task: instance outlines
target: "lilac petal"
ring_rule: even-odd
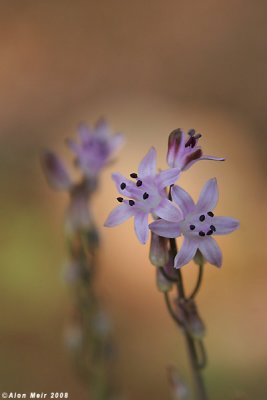
[[[175,258],[174,263],[174,268],[178,269],[189,262],[194,256],[197,250],[198,246],[198,241],[190,239],[186,237],[184,237],[183,243],[181,248],[178,252]]]
[[[207,182],[202,190],[198,201],[196,205],[196,210],[201,212],[201,211],[205,212],[206,211],[213,210],[215,207],[218,201],[218,195],[217,182],[216,178],[212,178]]]
[[[179,176],[181,171],[180,170],[179,168],[170,168],[172,169],[165,170],[160,172],[157,176],[157,184],[160,190],[161,189],[171,185],[175,183]]]
[[[160,220],[155,221],[149,225],[150,230],[160,236],[168,238],[175,238],[181,235],[180,229],[177,222],[171,222],[160,219]]]
[[[41,157],[42,164],[45,175],[49,184],[53,189],[60,190],[69,190],[72,185],[71,179],[67,170],[64,164],[60,158],[54,153],[50,151],[44,151]]]
[[[206,156],[202,156],[202,150],[198,150],[201,148],[199,148],[196,152],[191,155],[191,158],[193,159],[188,159],[186,164],[183,169],[183,170],[187,170],[188,169],[196,162],[202,160],[208,160],[219,161],[223,161],[226,159],[221,157]]]
[[[139,165],[138,171],[138,175],[141,179],[148,176],[154,176],[156,173],[156,151],[154,147],[151,147],[151,148],[145,156]]]
[[[80,123],[78,127],[78,131],[81,141],[81,143],[85,144],[89,142],[91,138],[91,134],[89,127],[84,123]]]
[[[172,131],[170,135],[169,134],[168,147],[167,158],[167,162],[171,169],[177,166],[177,160],[181,152],[184,148],[185,144],[185,135],[182,129],[179,128],[173,131]]]
[[[134,219],[134,225],[135,231],[139,241],[143,244],[145,244],[147,241],[149,233],[148,222],[148,213],[138,212],[140,213],[136,213]]]
[[[118,133],[114,135],[113,135],[110,140],[110,150],[113,156],[120,148],[121,148],[124,142],[124,138],[123,134],[119,133]]]
[[[102,117],[100,118],[99,118],[95,125],[95,135],[100,138],[106,138],[108,137],[108,133],[109,129],[107,121]]]
[[[215,227],[216,227],[216,231],[215,234],[217,234],[221,235],[230,233],[237,229],[240,226],[239,221],[230,217],[217,216],[212,219],[212,222]]]
[[[182,220],[183,216],[182,212],[179,208],[175,206],[175,204],[166,198],[161,201],[158,207],[156,207],[153,211],[157,216],[165,220],[172,222],[178,222]]]
[[[189,213],[194,210],[195,206],[193,199],[191,197],[185,190],[178,186],[174,186],[171,191],[172,197],[174,201],[180,208],[185,216]]]
[[[130,197],[132,196],[132,192],[137,190],[137,189],[134,183],[119,173],[113,173],[112,176],[112,178],[116,185],[118,192],[124,196]],[[121,189],[121,184],[125,182],[126,186],[124,189]]]
[[[112,227],[121,224],[133,215],[133,211],[131,207],[127,204],[126,205],[125,203],[118,206],[114,209],[112,210],[104,224],[105,227]]]
[[[222,263],[222,254],[220,249],[218,245],[214,239],[210,237],[208,239],[206,236],[206,238],[199,241],[199,249],[206,260],[210,263],[218,267],[220,267]]]

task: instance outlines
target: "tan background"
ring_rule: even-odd
[[[75,135],[75,127],[80,120],[94,121],[101,115],[105,115],[115,130],[124,131],[127,142],[117,163],[103,173],[101,187],[94,200],[94,208],[100,228],[115,203],[116,192],[109,175],[114,169],[126,174],[135,171],[140,160],[151,145],[155,145],[159,155],[159,167],[165,168],[167,134],[173,129],[194,127],[203,134],[202,143],[206,153],[227,157],[227,163],[200,163],[184,174],[180,183],[196,197],[205,181],[213,176],[218,176],[221,196],[217,212],[241,219],[241,229],[230,236],[217,239],[224,253],[224,266],[220,271],[208,265],[199,303],[208,328],[206,343],[209,355],[209,366],[205,374],[212,399],[231,399],[242,394],[245,399],[265,400],[267,392],[266,252],[266,106],[267,84],[266,75],[266,3],[262,1],[137,1],[15,1],[0,1],[0,109],[1,245],[0,300],[1,307],[0,330],[0,391],[69,391],[71,400],[86,399],[85,391],[73,374],[62,340],[64,327],[67,323],[70,304],[68,291],[61,278],[65,255],[61,224],[68,197],[53,192],[47,187],[39,165],[39,153],[42,147],[51,147],[71,159],[64,147],[64,137]],[[103,248],[100,258],[99,292],[113,319],[119,350],[116,372],[128,399],[149,399],[161,400],[167,398],[165,367],[171,362],[177,364],[187,378],[188,370],[181,336],[166,313],[162,298],[155,288],[153,267],[147,262],[148,247],[138,244],[130,221],[114,229],[101,229]],[[194,269],[193,265],[184,268],[189,286],[193,283]]]

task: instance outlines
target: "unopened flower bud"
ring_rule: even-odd
[[[41,159],[43,170],[49,185],[56,190],[69,190],[72,184],[70,177],[63,163],[59,157],[54,153],[50,151],[44,151],[41,157]]]
[[[197,250],[195,255],[193,259],[196,264],[199,265],[204,265],[205,261],[205,260],[202,254],[199,250]]]
[[[180,377],[177,370],[173,365],[167,367],[167,372],[169,384],[171,389],[172,399],[175,400],[184,400],[188,398],[188,389],[187,387]]]
[[[196,304],[193,300],[188,300],[182,303],[179,303],[179,308],[183,315],[182,317],[187,331],[193,338],[197,339],[201,339],[204,337],[205,333],[205,327],[203,322],[200,316],[199,316]]]
[[[149,257],[150,261],[154,266],[159,267],[165,266],[167,263],[169,258],[168,249],[168,240],[165,238],[161,237],[156,234],[152,232],[151,235],[151,239]]]
[[[162,292],[168,292],[172,287],[172,282],[164,277],[164,276],[160,270],[161,269],[156,269],[156,281],[158,289]]]

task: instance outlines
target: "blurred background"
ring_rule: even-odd
[[[211,399],[265,399],[267,395],[266,246],[266,144],[267,116],[266,109],[267,79],[266,2],[244,0],[195,2],[182,0],[145,2],[65,0],[37,1],[1,1],[0,6],[0,82],[1,86],[0,105],[1,246],[0,293],[1,312],[0,327],[0,391],[58,391],[69,392],[70,399],[86,400],[86,390],[75,377],[63,340],[64,332],[70,313],[70,296],[61,274],[66,259],[62,223],[68,199],[66,195],[53,192],[47,185],[41,171],[39,157],[42,148],[52,148],[71,162],[71,157],[64,144],[65,137],[75,137],[77,123],[82,120],[93,124],[101,114],[106,117],[114,130],[124,132],[127,141],[116,163],[103,172],[99,192],[95,195],[93,207],[102,236],[102,251],[99,258],[98,292],[112,319],[118,350],[115,372],[127,399],[168,399],[166,367],[171,363],[177,366],[185,379],[190,379],[183,338],[166,312],[162,296],[155,287],[155,270],[148,260],[148,246],[140,245],[134,234],[131,220],[113,229],[102,229],[104,220],[115,204],[116,191],[110,178],[111,171],[120,171],[126,175],[136,170],[139,162],[152,144],[158,149],[158,167],[166,168],[165,160],[168,133],[175,128],[194,128],[203,134],[201,141],[205,154],[226,156],[226,163],[200,162],[183,175],[180,183],[196,199],[203,184],[213,176],[217,176],[221,195],[217,213],[240,218],[241,228],[230,236],[217,238],[225,256],[222,270],[206,265],[204,285],[198,298],[200,310],[207,327],[206,344],[210,361],[205,376]],[[194,283],[195,265],[183,267],[189,289]]]

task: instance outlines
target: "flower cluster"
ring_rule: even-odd
[[[105,226],[112,227],[121,223],[133,216],[136,235],[143,245],[148,241],[149,229],[158,236],[166,238],[175,238],[183,235],[183,243],[181,249],[177,254],[174,261],[174,268],[179,268],[188,263],[199,251],[208,262],[219,267],[222,263],[222,254],[213,236],[230,233],[239,227],[239,222],[235,219],[228,217],[215,216],[213,211],[218,201],[218,195],[217,182],[215,178],[209,180],[204,187],[196,204],[188,193],[179,186],[174,185],[182,172],[200,160],[210,160],[223,161],[224,158],[209,156],[203,156],[201,147],[197,145],[201,135],[196,133],[193,129],[189,130],[187,139],[185,134],[180,128],[170,133],[167,156],[167,162],[170,168],[157,173],[156,162],[156,150],[152,147],[140,163],[137,174],[134,172],[130,174],[131,181],[118,173],[113,174],[112,177],[120,194],[117,200],[120,204],[112,211],[105,222]],[[149,224],[149,214],[156,220]],[[170,191],[166,190],[170,185]]]
[[[66,228],[67,232],[71,232],[79,230],[84,230],[91,226],[92,220],[88,206],[88,201],[90,196],[96,189],[101,171],[106,166],[111,162],[123,143],[123,136],[119,133],[112,135],[110,129],[104,119],[99,119],[94,128],[88,126],[84,124],[80,124],[78,128],[78,133],[80,142],[78,143],[70,139],[67,140],[68,147],[74,152],[75,156],[74,164],[79,168],[82,175],[81,179],[77,183],[73,180],[67,168],[64,163],[58,155],[51,151],[44,151],[42,157],[42,164],[45,175],[49,184],[53,189],[61,191],[67,191],[70,196],[70,203],[66,213]]]

